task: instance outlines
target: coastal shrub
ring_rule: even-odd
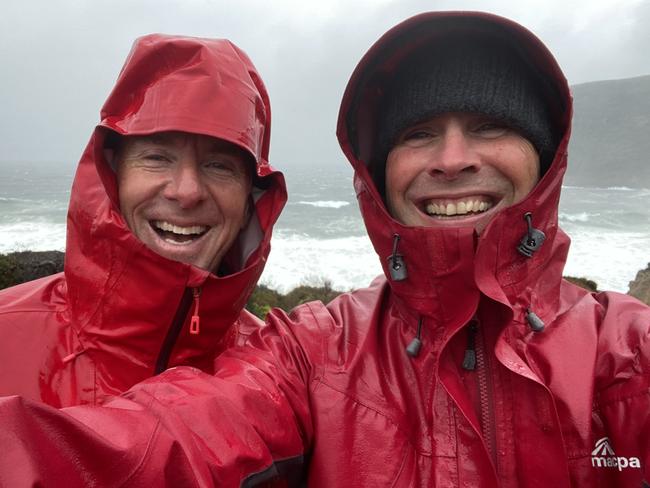
[[[246,305],[246,309],[258,317],[263,319],[272,307],[281,307],[281,295],[276,291],[264,285],[258,285],[252,293]]]
[[[253,292],[245,308],[257,316],[263,319],[271,308],[280,308],[288,312],[298,305],[311,301],[318,300],[327,303],[343,292],[332,289],[331,282],[324,281],[322,286],[302,285],[292,290],[288,294],[284,295],[264,285],[258,285]]]
[[[322,286],[317,286],[303,285],[291,290],[288,294],[283,297],[283,308],[286,310],[290,310],[296,306],[311,301],[318,300],[327,303],[340,294],[341,292],[332,289],[331,283],[326,281]]]
[[[6,288],[14,285],[18,284],[17,271],[17,263],[11,256],[5,255],[0,255],[0,289]]]

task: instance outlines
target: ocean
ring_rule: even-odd
[[[284,293],[301,284],[321,285],[328,282],[336,289],[347,290],[365,286],[381,272],[379,261],[366,235],[352,186],[352,170],[341,161],[335,165],[287,165],[283,167],[289,191],[289,201],[274,231],[271,254],[261,282]],[[560,225],[573,241],[564,274],[588,278],[597,282],[600,289],[627,292],[629,283],[639,270],[646,267],[650,259],[650,189],[635,189],[623,187],[598,188],[565,185],[560,208]],[[4,162],[0,166],[0,253],[27,250],[65,250],[65,218],[74,168],[48,165]]]

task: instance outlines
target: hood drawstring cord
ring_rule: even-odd
[[[195,306],[193,315],[191,317],[190,327],[189,332],[193,335],[198,335],[200,332],[199,302],[199,298],[201,293],[201,288],[193,288],[193,297]]]
[[[387,259],[389,266],[389,270],[391,277],[392,281],[401,281],[405,280],[408,276],[406,265],[402,255],[398,253],[398,245],[400,238],[399,234],[395,233],[393,237],[393,248],[392,253]]]
[[[410,357],[415,358],[418,356],[422,345],[421,336],[422,320],[421,316],[419,319],[417,331],[416,335],[406,348],[406,352]]]
[[[538,333],[543,331],[545,327],[545,324],[542,319],[529,308],[526,311],[526,319],[528,323],[531,330]]]
[[[476,350],[475,341],[478,328],[476,321],[472,321],[469,325],[467,331],[467,346],[465,351],[464,358],[462,364],[462,368],[468,371],[475,371],[477,362],[476,355]]]
[[[528,212],[523,216],[527,223],[528,229],[526,234],[517,246],[517,251],[526,257],[531,258],[534,253],[540,249],[546,237],[542,231],[533,227],[532,224],[532,212]]]

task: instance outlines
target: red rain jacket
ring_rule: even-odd
[[[0,395],[16,394],[56,406],[99,403],[108,395],[115,395],[170,366],[188,364],[212,373],[214,359],[222,350],[257,327],[260,322],[243,308],[263,269],[269,250],[272,227],[287,197],[282,176],[271,169],[267,162],[270,131],[270,107],[265,87],[249,58],[229,41],[152,35],[137,40],[101,113],[101,119],[81,159],[73,185],[68,215],[65,272],[0,291]],[[120,213],[114,172],[107,163],[104,142],[110,130],[123,136],[173,130],[205,134],[233,142],[253,155],[257,164],[254,217],[239,239],[237,248],[226,258],[235,271],[221,277],[190,265],[168,260],[152,252],[129,231]],[[189,332],[190,315],[200,316],[198,335]]]
[[[567,84],[551,55],[532,34],[512,22],[485,14],[435,13],[415,17],[389,31],[360,62],[344,96],[338,128],[339,139],[356,172],[355,185],[365,222],[386,274],[367,289],[340,296],[327,306],[315,302],[299,307],[289,316],[275,310],[264,328],[251,336],[247,347],[231,349],[219,357],[215,377],[181,366],[132,388],[127,394],[98,409],[79,407],[58,411],[13,397],[0,401],[0,418],[11,419],[9,431],[0,429],[0,445],[38,436],[39,450],[15,446],[0,464],[0,479],[13,482],[12,465],[29,479],[65,479],[68,485],[135,486],[250,486],[272,479],[297,484],[303,475],[310,487],[641,487],[650,461],[650,309],[632,298],[614,293],[591,294],[562,280],[562,272],[570,240],[557,226],[559,192],[565,168],[571,106]],[[558,98],[549,101],[564,133],[550,170],[526,199],[498,214],[478,239],[470,229],[408,228],[390,218],[363,162],[365,149],[359,138],[373,108],[373,88],[396,55],[417,44],[418,36],[466,22],[474,28],[503,29],[516,37],[552,82]],[[516,250],[528,227],[522,215],[531,211],[534,227],[546,233],[546,242],[528,259]],[[407,280],[392,280],[387,258],[392,256],[395,233],[401,236],[397,250],[407,267]],[[419,332],[422,348],[414,358],[405,352]],[[475,370],[463,369],[468,350],[476,354]]]

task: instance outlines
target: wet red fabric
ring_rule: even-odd
[[[56,406],[101,403],[107,395],[114,395],[153,375],[164,348],[170,349],[162,367],[187,364],[212,372],[214,359],[225,347],[239,341],[260,325],[258,319],[242,309],[262,271],[269,252],[272,227],[287,199],[283,177],[269,166],[270,104],[262,80],[247,56],[229,41],[150,35],[137,40],[101,113],[101,120],[81,158],[73,184],[67,222],[65,269],[63,273],[0,291],[0,395],[16,394]],[[168,260],[152,252],[129,231],[118,207],[115,173],[105,158],[104,141],[110,130],[126,136],[165,131],[183,131],[203,134],[231,141],[250,153],[257,163],[254,217],[250,225],[254,250],[230,275],[220,276],[192,266]],[[177,316],[184,295],[192,296],[191,289],[200,289],[200,334],[189,334],[189,314]],[[174,319],[185,322],[176,338],[167,336]],[[229,256],[229,262],[243,261],[239,256]]]
[[[445,13],[420,15],[391,30],[371,50],[354,73],[343,101],[337,135],[356,172],[355,186],[370,237],[386,272],[368,288],[342,295],[327,306],[314,302],[299,307],[289,315],[274,310],[265,326],[250,337],[247,347],[230,349],[217,359],[215,376],[181,366],[144,382],[102,408],[75,407],[59,411],[15,397],[0,400],[0,418],[11,419],[8,429],[0,429],[0,446],[14,446],[0,460],[1,481],[19,480],[9,466],[33,480],[65,480],[68,486],[250,486],[276,479],[298,487],[302,476],[310,487],[521,487],[638,487],[650,461],[650,353],[649,349],[650,309],[632,298],[614,293],[592,294],[561,280],[569,239],[557,226],[558,199],[565,166],[571,108],[568,87],[551,55],[529,32],[505,20],[485,15]],[[499,214],[477,240],[471,230],[405,228],[390,218],[367,172],[358,135],[373,118],[358,107],[373,108],[372,101],[356,99],[380,93],[376,85],[395,62],[387,47],[402,55],[421,35],[464,21],[479,29],[483,22],[516,36],[552,81],[558,93],[556,118],[565,131],[552,167],[527,199]],[[545,232],[548,240],[530,260],[515,250],[527,227],[522,215],[532,211],[534,225]],[[408,279],[391,281],[386,258],[392,254],[394,233],[401,235],[399,250],[407,265]],[[476,325],[477,370],[461,368],[470,324]],[[533,332],[525,316],[530,309],[546,323],[543,332]],[[422,347],[415,358],[405,352],[416,335],[420,319]],[[40,449],[28,449],[15,440],[38,436]]]

